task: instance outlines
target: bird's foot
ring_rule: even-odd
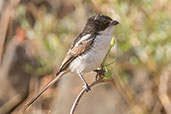
[[[96,78],[96,80],[102,79],[105,74],[105,70],[101,69],[95,69],[97,70],[93,70],[97,73]]]
[[[86,84],[82,87],[85,88],[86,93],[87,92],[91,90],[90,86],[87,84]]]

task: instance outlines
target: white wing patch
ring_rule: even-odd
[[[77,45],[83,41],[88,39],[89,37],[90,39],[91,34],[88,34],[84,36],[75,44]]]

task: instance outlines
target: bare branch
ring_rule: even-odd
[[[84,94],[86,92],[86,88],[83,88],[78,95],[74,102],[70,111],[70,114],[74,114],[75,111],[81,98]],[[106,82],[110,82],[114,80],[112,78],[110,79],[100,79],[95,81],[90,84],[90,87],[92,87],[100,83]]]
[[[0,64],[1,62],[3,51],[3,49],[5,41],[6,36],[9,23],[12,16],[14,12],[14,7],[21,1],[19,0],[12,0],[8,3],[7,8],[6,6],[2,12],[0,19],[0,27],[1,25],[0,30],[0,42],[1,40],[0,45]]]
[[[167,114],[171,114],[171,103],[169,99],[169,96],[167,95],[168,87],[168,82],[170,75],[169,77],[170,73],[169,69],[166,69],[166,71],[165,69],[160,77],[159,94],[158,92],[159,96],[159,98],[163,106],[166,111]]]

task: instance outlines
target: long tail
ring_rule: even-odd
[[[43,94],[46,90],[56,82],[57,82],[59,78],[63,76],[65,73],[66,72],[60,72],[62,73],[58,73],[56,77],[45,86],[38,94],[33,97],[30,101],[26,103],[25,108],[25,110],[33,103]]]

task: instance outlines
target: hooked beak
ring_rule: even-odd
[[[118,25],[120,23],[118,21],[114,20],[111,22],[111,25],[115,26],[113,25]]]

